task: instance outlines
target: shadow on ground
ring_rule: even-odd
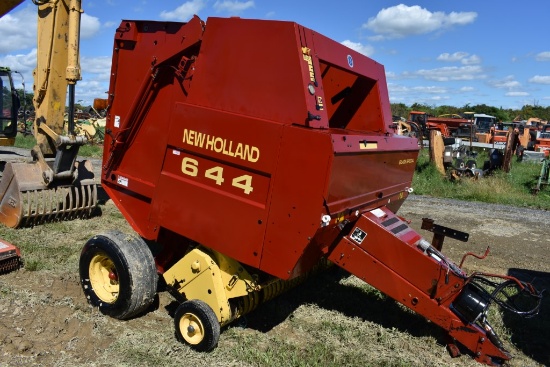
[[[310,278],[300,285],[270,301],[259,306],[257,310],[247,316],[246,326],[262,332],[267,332],[282,322],[302,304],[314,304],[323,309],[339,312],[349,317],[357,317],[363,320],[376,323],[386,328],[393,328],[416,337],[429,335],[437,338],[441,344],[445,344],[445,333],[437,326],[427,321],[424,317],[405,309],[392,299],[376,291],[368,292],[360,288],[350,285],[340,284],[339,280],[349,275],[337,267]]]
[[[508,275],[515,277],[523,281],[532,283],[539,292],[545,289],[539,314],[531,318],[527,318],[508,312],[504,312],[503,316],[503,320],[511,335],[511,340],[515,345],[519,349],[536,361],[546,366],[550,366],[550,280],[550,273],[513,268],[508,270]]]

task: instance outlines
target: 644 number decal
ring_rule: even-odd
[[[206,178],[212,180],[215,184],[221,186],[226,181],[224,175],[224,168],[221,166],[216,166],[206,169],[202,174],[200,171],[199,166],[199,162],[195,159],[188,157],[184,157],[182,161],[181,168],[182,173],[192,177],[199,177],[200,173]],[[249,195],[253,191],[252,182],[252,176],[247,174],[231,178],[231,183],[232,186],[243,190],[244,194]]]

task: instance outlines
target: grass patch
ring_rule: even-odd
[[[36,144],[36,140],[33,135],[23,135],[19,133],[18,133],[15,140],[15,145],[13,146],[20,148],[32,149]]]
[[[477,201],[489,203],[495,203],[523,207],[550,210],[550,189],[543,190],[537,195],[532,195],[531,190],[536,184],[540,173],[541,165],[536,163],[525,163],[513,162],[510,172],[497,171],[490,175],[485,176],[477,180],[464,178],[457,181],[453,181],[441,175],[434,165],[429,161],[428,150],[424,149],[420,152],[412,184],[416,194],[470,201]],[[476,159],[477,167],[482,167],[487,157],[487,153],[482,153]]]
[[[102,158],[103,149],[103,145],[85,145],[80,147],[79,151],[79,155],[85,157],[98,158]],[[25,136],[21,134],[17,134],[14,146],[20,148],[28,149],[32,149],[36,144],[36,140],[33,135],[27,135]]]

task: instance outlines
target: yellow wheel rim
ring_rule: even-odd
[[[116,268],[112,260],[104,254],[96,254],[91,260],[89,266],[89,275],[92,288],[100,300],[107,303],[114,303],[118,298],[120,287],[116,270]]]
[[[200,343],[204,339],[205,333],[204,327],[200,319],[193,314],[189,313],[185,313],[180,320],[179,325],[181,333],[186,342],[192,345],[196,345]]]

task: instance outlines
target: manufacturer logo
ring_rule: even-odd
[[[350,68],[353,68],[354,64],[353,57],[351,55],[347,55],[347,62]]]
[[[399,165],[410,164],[414,163],[414,159],[403,159],[399,161]]]

